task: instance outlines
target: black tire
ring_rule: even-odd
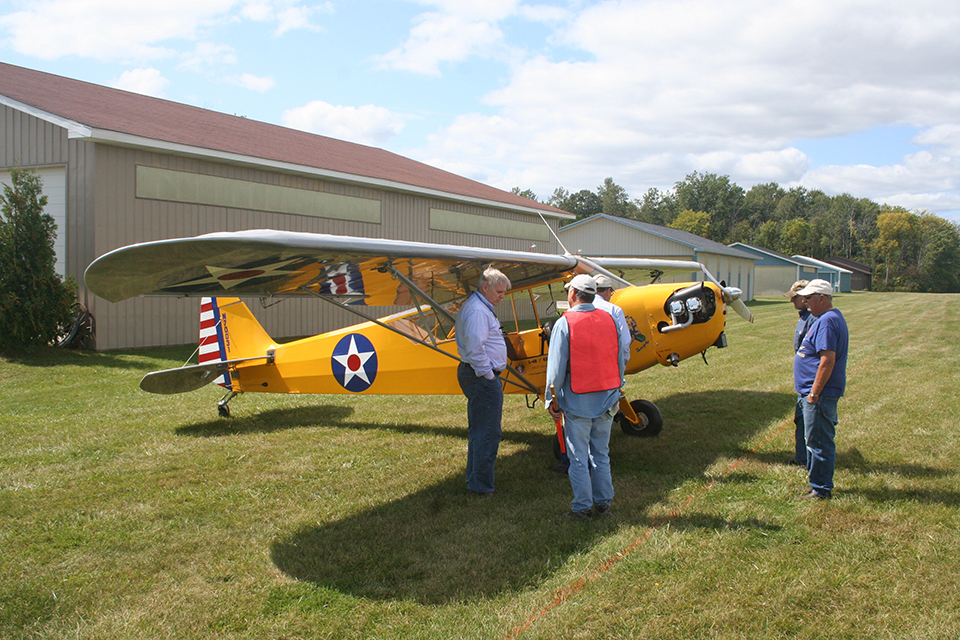
[[[626,435],[640,437],[655,437],[661,432],[663,424],[662,414],[653,402],[638,399],[631,402],[631,406],[640,419],[640,423],[634,423],[627,419],[622,413],[618,412],[615,419],[619,422],[622,430]]]
[[[230,409],[228,405],[224,404],[222,405],[218,405],[218,416],[222,418],[230,418]]]

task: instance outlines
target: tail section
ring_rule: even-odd
[[[199,362],[201,365],[266,355],[267,351],[275,347],[274,343],[244,303],[236,298],[205,298],[201,298]],[[228,371],[214,381],[220,385],[232,390],[231,379]]]

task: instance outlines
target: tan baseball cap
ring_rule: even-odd
[[[788,292],[783,295],[792,299],[792,298],[799,294],[797,293],[809,284],[809,280],[798,280],[793,284]]]

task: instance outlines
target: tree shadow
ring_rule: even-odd
[[[42,368],[66,366],[95,367],[114,369],[124,369],[148,372],[180,364],[191,354],[194,347],[170,347],[106,352],[77,349],[65,349],[49,346],[0,354],[8,362],[30,367]],[[163,363],[151,362],[151,360],[172,360],[178,364],[172,365]]]
[[[335,521],[318,524],[315,518],[271,546],[274,565],[291,577],[355,596],[379,600],[413,600],[427,605],[479,599],[536,585],[575,554],[590,549],[601,538],[622,527],[648,524],[645,508],[665,498],[673,488],[688,479],[701,476],[719,457],[737,453],[739,443],[782,414],[783,394],[725,390],[674,395],[657,402],[668,419],[668,427],[657,439],[632,438],[615,431],[610,446],[615,489],[614,518],[585,523],[566,520],[571,494],[567,477],[551,471],[553,436],[547,428],[543,433],[504,432],[505,439],[530,444],[497,461],[497,494],[489,498],[468,494],[461,474],[403,498]],[[702,407],[714,407],[734,393],[745,418],[718,430],[713,420],[704,421],[698,411]],[[689,517],[677,526],[718,529],[770,527],[760,522],[731,522],[712,516]],[[402,432],[417,429],[408,425],[397,428]]]

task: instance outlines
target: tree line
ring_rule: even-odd
[[[825,261],[832,257],[844,257],[873,267],[873,289],[930,292],[960,292],[960,225],[924,211],[914,212],[846,194],[830,196],[821,191],[797,187],[786,189],[775,183],[760,184],[745,190],[725,176],[709,173],[692,172],[667,192],[651,187],[641,198],[632,199],[624,188],[608,178],[595,190],[569,191],[562,187],[556,189],[546,203],[575,215],[578,220],[600,213],[683,230],[725,244],[741,242],[791,255],[802,255]],[[514,188],[513,193],[537,200],[533,191]]]

